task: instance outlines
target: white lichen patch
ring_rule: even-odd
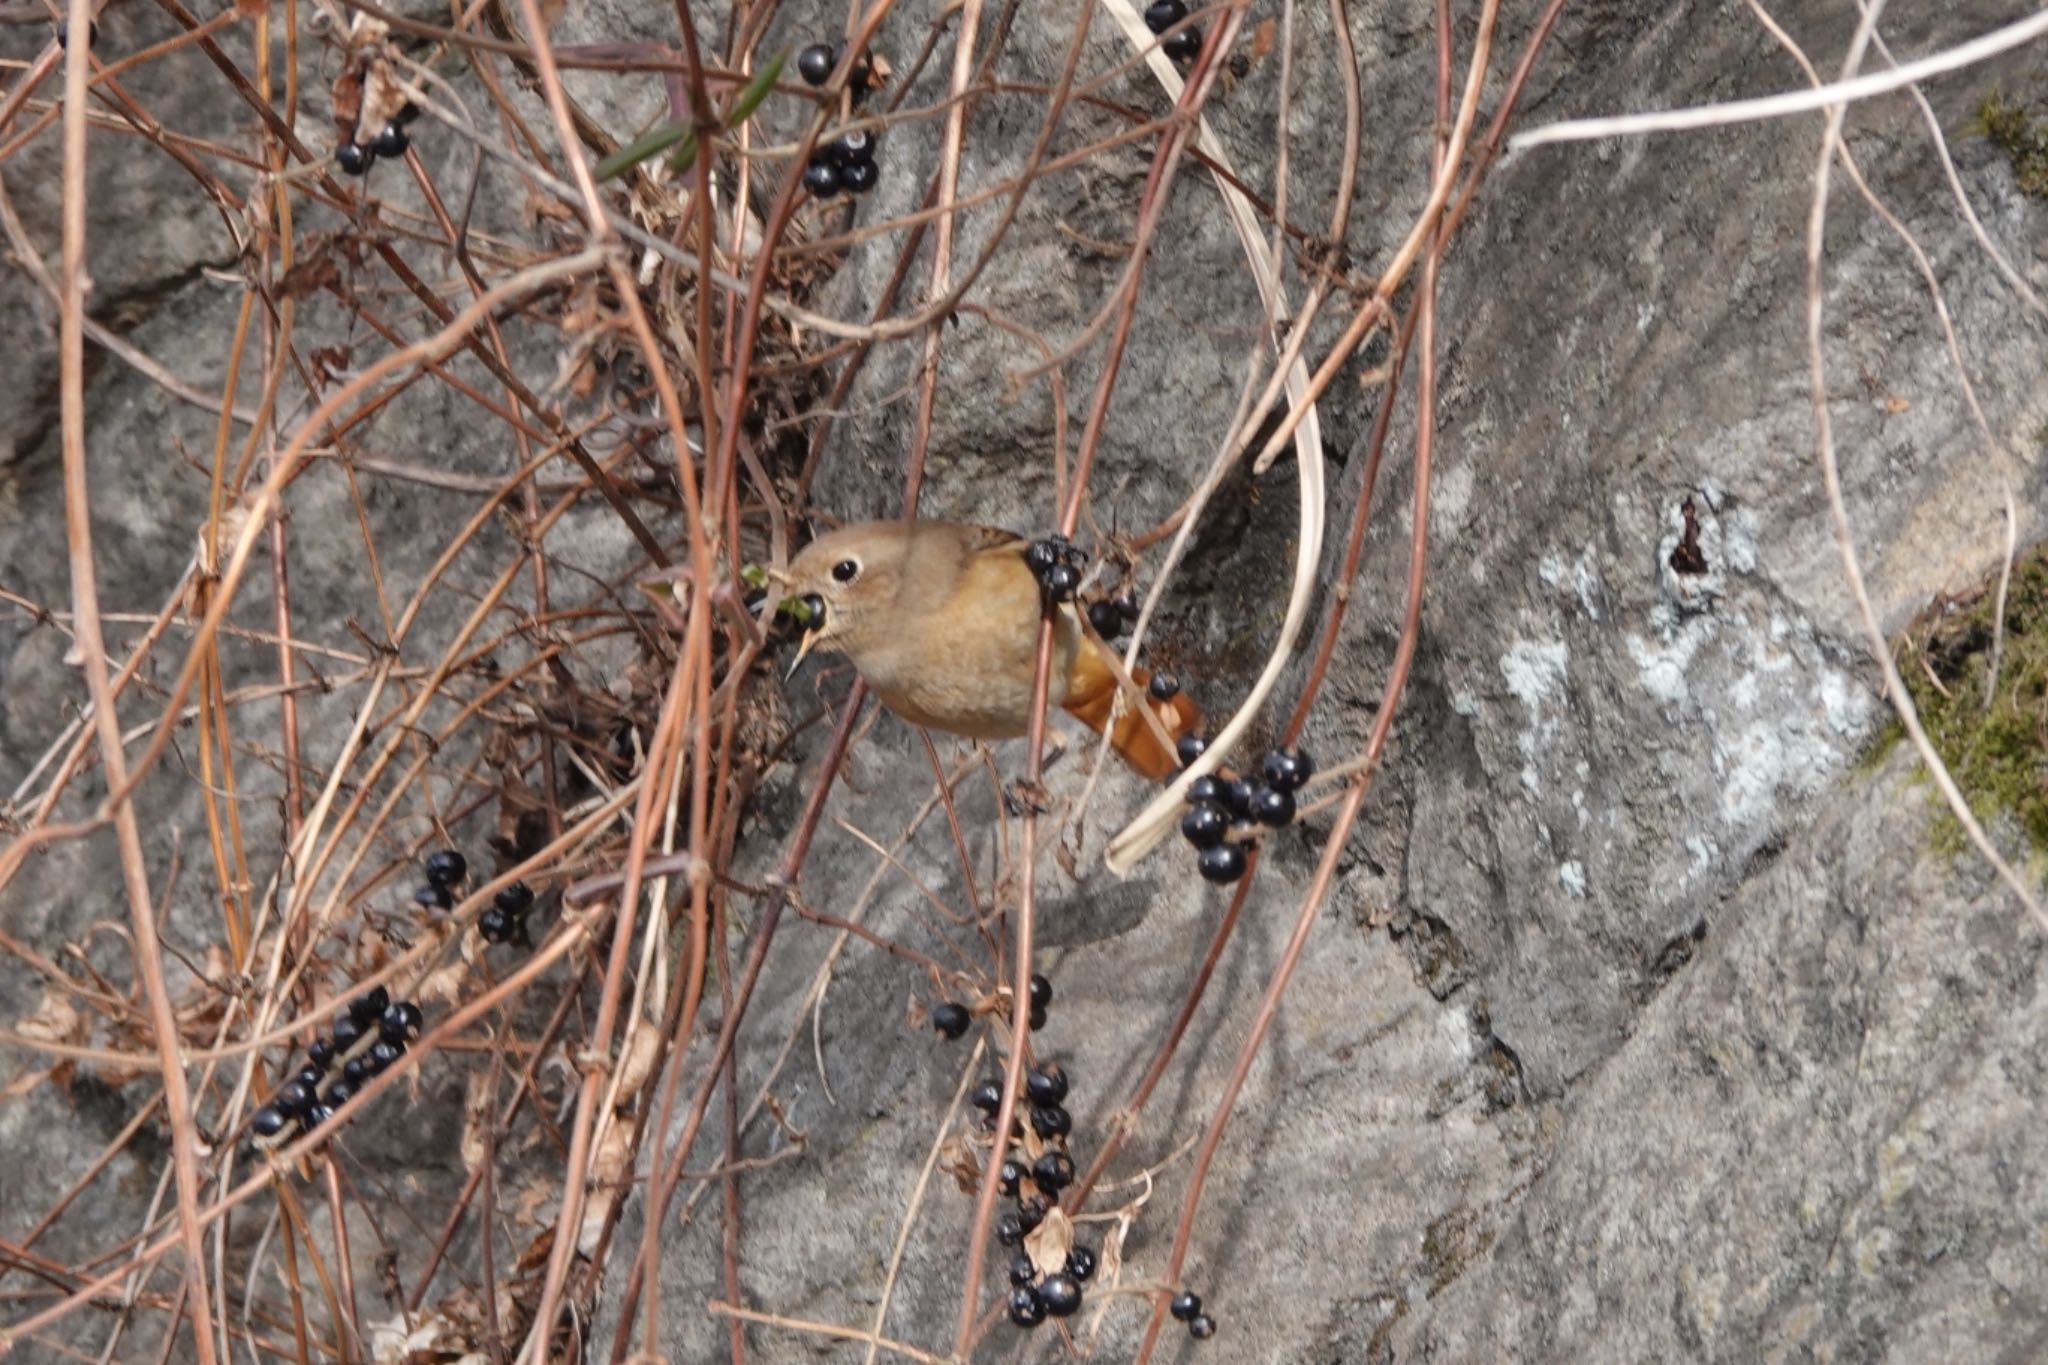
[[[1431,533],[1437,537],[1449,539],[1467,523],[1475,481],[1473,466],[1469,462],[1440,468],[1430,487]]]
[[[1593,548],[1589,546],[1582,549],[1576,560],[1568,560],[1555,550],[1546,553],[1539,562],[1538,570],[1541,581],[1553,589],[1571,592],[1576,599],[1580,609],[1590,620],[1597,621],[1601,618],[1599,595],[1602,585]]]
[[[1638,682],[1650,695],[1669,705],[1684,704],[1689,698],[1688,675],[1697,651],[1715,632],[1714,618],[1707,616],[1682,616],[1667,603],[1658,603],[1650,610],[1650,623],[1655,633],[1651,639],[1631,633],[1624,642],[1637,671]]]
[[[1745,670],[1720,690],[1728,703],[1723,715],[1732,722],[1737,711],[1746,719],[1714,748],[1714,763],[1723,783],[1721,806],[1724,819],[1731,825],[1752,827],[1775,817],[1782,796],[1809,797],[1826,787],[1849,762],[1873,722],[1871,700],[1853,678],[1833,666],[1819,647],[1809,625],[1774,612],[1764,633],[1751,635]]]
[[[1556,716],[1563,706],[1567,684],[1568,648],[1562,640],[1542,641],[1516,640],[1498,662],[1506,686],[1528,714],[1528,723],[1517,736],[1517,744],[1523,759],[1521,778],[1524,789],[1533,797],[1542,789],[1535,759],[1544,740],[1557,728]]]

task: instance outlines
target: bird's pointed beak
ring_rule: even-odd
[[[817,642],[822,632],[822,627],[814,626],[805,632],[801,639],[795,656],[785,677],[785,683],[792,677]]]

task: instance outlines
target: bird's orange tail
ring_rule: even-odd
[[[1158,782],[1170,779],[1181,765],[1173,743],[1163,742],[1140,709],[1148,707],[1172,742],[1200,727],[1200,710],[1183,691],[1164,701],[1154,700],[1147,690],[1152,675],[1141,669],[1131,670],[1139,694],[1127,698],[1121,714],[1117,714],[1118,679],[1100,644],[1084,637],[1073,668],[1063,709],[1097,732],[1109,734],[1112,747],[1137,771]]]

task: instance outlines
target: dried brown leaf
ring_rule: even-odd
[[[89,1024],[72,1002],[68,993],[46,987],[36,1013],[18,1020],[15,1031],[26,1037],[42,1041],[78,1044],[84,1041]]]
[[[1277,21],[1271,18],[1267,18],[1255,26],[1248,47],[1250,60],[1255,63],[1263,60],[1272,53],[1275,48],[1277,39]]]
[[[973,1145],[963,1136],[956,1135],[946,1140],[941,1149],[940,1167],[952,1175],[958,1188],[962,1193],[971,1195],[977,1192],[982,1173],[982,1165]]]
[[[620,1062],[619,1085],[616,1106],[617,1112],[628,1112],[652,1073],[660,1052],[660,1041],[657,1028],[644,1021],[629,1033]]]
[[[1051,1270],[1063,1268],[1074,1243],[1074,1224],[1063,1209],[1052,1207],[1037,1227],[1025,1238],[1024,1246],[1036,1266]]]

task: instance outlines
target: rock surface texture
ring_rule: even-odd
[[[1443,269],[1428,593],[1417,660],[1384,766],[1209,1175],[1184,1274],[1221,1325],[1206,1344],[1169,1322],[1159,1359],[1218,1362],[2028,1360],[2048,1352],[2048,1157],[2040,930],[1986,869],[1929,841],[1935,803],[1907,748],[1883,748],[1889,711],[1844,578],[1815,451],[1805,332],[1805,233],[1821,130],[1812,115],[1725,129],[1532,149],[1494,169]],[[2048,510],[2048,322],[2002,280],[1961,217],[1921,112],[1896,94],[1852,110],[1846,145],[1933,264],[1992,439],[1975,425],[1914,256],[1836,168],[1827,222],[1824,346],[1844,503],[1884,629],[1998,570],[2010,495],[2025,546]],[[917,967],[809,924],[779,940],[739,1043],[741,1100],[771,1086],[784,1126],[750,1136],[739,1288],[750,1309],[867,1330],[888,1287],[883,1334],[943,1354],[952,1340],[973,1203],[931,1159],[953,1097],[993,1065],[911,1017],[941,998]],[[923,512],[1037,530],[1054,519],[1050,444],[1086,420],[1100,341],[1059,390],[1003,380],[1042,357],[997,320],[1070,342],[1119,279],[1152,143],[1130,143],[1036,185],[942,348]],[[1091,1159],[1186,995],[1225,903],[1176,841],[1120,883],[1099,867],[1104,842],[1151,794],[1128,773],[1106,771],[1075,834],[1078,880],[1048,855],[1039,867],[1038,943],[1057,996],[1034,1045],[1069,1070],[1076,1160]],[[1092,479],[1098,521],[1150,527],[1177,507],[1212,460],[1258,347],[1259,300],[1211,180],[1189,164],[1172,189]],[[1175,1062],[1092,1204],[1083,1242],[1120,1241],[1122,1285],[1159,1288],[1191,1161],[1316,868],[1326,814],[1268,839],[1249,905]],[[961,787],[969,887],[916,734],[886,715],[857,743],[797,892],[805,905],[946,953],[932,900],[964,912],[1016,830],[979,769]],[[1742,6],[1570,3],[1531,77],[1520,125],[1799,89],[1806,78]],[[1298,499],[1292,458],[1224,489],[1165,603],[1152,656],[1219,712],[1258,674],[1284,609]],[[107,609],[151,612],[190,558],[208,486],[171,439],[210,450],[215,422],[106,360],[90,374],[94,458],[123,491],[99,506]],[[100,291],[130,304],[108,322],[203,391],[219,393],[236,304],[203,271],[234,256],[217,219],[131,212],[112,180],[94,209]],[[1352,0],[1366,127],[1347,251],[1367,271],[1390,258],[1428,189],[1433,7],[1421,0]],[[51,304],[17,269],[0,278],[0,319],[37,342],[0,401],[0,586],[48,603],[66,600]],[[1413,404],[1402,403],[1379,482],[1364,568],[1304,743],[1325,764],[1357,753],[1371,724],[1401,625],[1412,509]],[[1985,94],[2048,89],[2048,44],[2037,43],[1924,86],[1971,207],[2032,289],[2048,293],[2048,202],[2020,194],[2005,156],[1966,129]],[[898,509],[923,346],[915,337],[875,349],[826,447],[812,501],[850,519]],[[18,1237],[130,1115],[89,1087],[1,1102],[0,1237]],[[1343,152],[1329,9],[1299,6],[1287,194],[1293,221],[1320,232]],[[56,633],[0,623],[0,784],[12,791],[82,696]],[[660,1352],[674,1363],[725,1358],[717,1185],[663,1234]],[[70,845],[23,875],[0,906],[8,933],[49,949],[125,912],[91,845]],[[1355,365],[1321,405],[1330,508],[1322,579],[1337,577],[1377,395]],[[464,1176],[452,1151],[461,1087],[442,1071],[414,1099],[416,1133],[361,1132],[365,1148],[403,1153],[402,1195],[441,1200]],[[1211,108],[1213,128],[1254,191],[1271,196],[1281,63],[1266,57]],[[505,470],[461,403],[422,387],[377,428],[457,474]],[[734,875],[755,882],[772,870],[825,743],[817,727],[764,789]],[[1902,62],[2015,20],[2030,7],[1972,0],[1887,10],[1883,35]],[[995,184],[1027,163],[1042,102],[987,98],[971,114],[964,179]],[[912,212],[937,161],[942,119],[890,129],[866,215]],[[1024,86],[1057,80],[1074,7],[1022,4],[995,76]],[[346,486],[310,478],[292,508],[302,564],[360,554]],[[865,320],[885,286],[898,244],[859,243],[811,306]],[[1142,1299],[1096,1294],[1067,1326],[1103,1360],[1129,1359],[1146,1325]],[[1775,16],[1825,73],[1838,68],[1858,11],[1834,2],[1785,5]],[[632,563],[633,544],[597,507],[555,532],[562,554],[604,576]],[[55,259],[57,187],[49,161],[0,166],[32,236]],[[571,6],[558,42],[666,35],[667,11]],[[629,137],[659,96],[577,73],[569,83],[596,118]],[[858,1360],[866,1345],[753,1326],[752,1361]],[[299,631],[344,640],[362,585],[306,583]],[[383,492],[368,505],[381,548],[450,505]],[[1056,1332],[996,1325],[978,1358],[1057,1360]],[[762,51],[839,31],[839,15],[785,4]],[[901,5],[876,42],[907,68],[932,15]],[[108,1178],[149,1201],[163,1149],[126,1153]],[[33,978],[0,969],[0,1021],[35,1009]],[[1510,6],[1498,44],[1503,72],[1528,36],[1532,6]],[[345,732],[351,711],[307,701],[310,743]],[[1086,781],[1073,751],[1046,778],[1061,811]],[[590,1332],[599,1359],[619,1327],[616,1273]],[[990,208],[963,219],[955,261],[970,261],[996,220]],[[1054,151],[1124,125],[1083,106]],[[163,821],[199,839],[201,808],[166,788]],[[799,711],[844,683],[808,667],[790,687]],[[438,530],[386,574],[416,583],[442,544]],[[1101,20],[1083,65],[1120,61],[1129,44]],[[509,337],[537,386],[550,376],[545,338]],[[470,603],[454,593],[419,628],[445,639]],[[1676,571],[1690,501],[1705,572]],[[918,76],[909,104],[941,102],[948,60]],[[1164,110],[1155,86],[1129,76],[1114,97]],[[715,1114],[689,1168],[724,1159]],[[616,1241],[621,1268],[643,1237],[637,1208]],[[1297,659],[1276,703],[1283,716],[1307,671]],[[759,117],[775,139],[795,126],[772,102]],[[494,230],[523,231],[509,186]],[[1022,771],[1021,743],[996,749],[1005,778]],[[892,847],[897,872],[838,820]]]

